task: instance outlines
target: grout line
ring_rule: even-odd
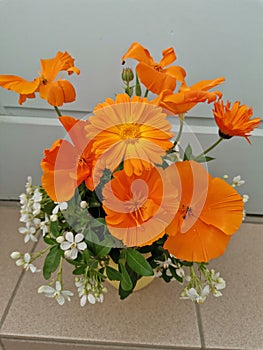
[[[138,344],[122,343],[102,342],[86,341],[79,339],[74,340],[68,339],[59,339],[39,337],[35,338],[29,337],[17,336],[11,335],[13,336],[2,336],[2,339],[15,341],[18,343],[20,341],[37,344],[38,343],[44,343],[48,346],[49,344],[66,345],[85,345],[91,346],[97,349],[101,350],[105,349],[105,350],[109,349],[120,350],[124,349],[131,350],[199,350],[201,349],[196,347],[182,346],[162,346],[151,344]],[[228,350],[227,348],[222,350]]]
[[[0,338],[1,336],[1,330],[4,322],[8,313],[14,298],[16,295],[17,291],[19,288],[23,277],[26,271],[24,270],[23,270],[20,275],[18,279],[11,295],[6,307],[0,320]],[[30,251],[30,253],[34,252],[34,251],[36,247],[39,242],[38,241],[34,243],[32,248]]]
[[[204,335],[203,331],[203,327],[201,317],[200,305],[196,303],[195,302],[195,307],[197,322],[199,332],[201,347],[202,350],[205,349],[206,349]]]

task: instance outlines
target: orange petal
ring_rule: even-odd
[[[148,50],[142,46],[142,45],[137,42],[134,42],[123,56],[122,58],[122,62],[124,62],[127,58],[131,58],[136,60],[140,62],[144,62],[145,64],[150,65],[154,63],[154,62]]]
[[[32,94],[25,94],[27,95],[23,94],[20,94],[19,99],[19,101],[18,101],[21,106],[24,102],[25,102],[27,98],[35,98],[35,93],[30,93]]]
[[[175,89],[176,85],[176,78],[162,72],[159,72],[150,66],[142,62],[137,65],[136,70],[141,81],[145,86],[146,88],[154,93],[159,94],[163,91],[161,90],[169,89],[173,91]]]
[[[162,51],[162,53],[163,57],[159,63],[159,65],[163,68],[168,65],[172,63],[172,62],[176,60],[176,55],[173,48],[171,47]]]
[[[67,52],[61,53],[63,52],[58,52],[54,58],[48,59],[42,59],[40,60],[41,66],[41,73],[43,78],[50,82],[54,80],[59,72],[64,70],[66,71],[73,72],[72,67],[74,67],[74,60]]]
[[[211,185],[211,190],[208,191],[206,203],[202,212],[199,218],[208,225],[212,225],[216,227],[226,234],[231,235],[235,233],[241,225],[243,217],[243,212],[244,204],[242,198],[234,188],[228,184],[224,180],[217,178],[213,178]]]
[[[0,75],[0,86],[6,89],[11,90],[17,93],[24,95],[31,94],[35,92],[38,88],[40,84],[40,78],[37,78],[33,81],[28,81],[18,76],[10,75]]]
[[[65,80],[58,80],[60,81],[55,81],[39,87],[39,91],[40,97],[46,100],[50,105],[55,106],[62,106],[64,102],[73,102],[75,99],[76,95],[75,90],[71,83]]]
[[[169,236],[167,240],[164,245],[165,250],[166,249],[177,258],[187,261],[202,262],[207,262],[212,259],[221,256],[224,252],[229,242],[230,236],[226,235],[215,227],[207,225],[198,220],[194,226],[186,233],[179,233],[174,236]]]
[[[42,185],[46,192],[53,201],[58,202],[68,201],[69,200],[73,197],[77,184],[76,180],[73,179],[69,177],[69,175],[68,171],[66,171],[60,170],[62,171],[50,172],[45,172],[42,177]]]

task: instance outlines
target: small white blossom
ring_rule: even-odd
[[[16,265],[19,266],[23,266],[23,267],[26,271],[30,270],[33,273],[41,271],[35,267],[31,262],[31,255],[29,253],[25,253],[23,257],[24,258],[21,258],[16,261]]]
[[[243,185],[245,182],[246,181],[242,180],[240,175],[236,176],[235,176],[232,181],[232,186],[234,187]]]
[[[42,232],[43,236],[44,236],[49,233],[50,227],[49,228],[50,221],[48,216],[45,212],[45,217],[44,221],[41,221],[40,224],[40,229]]]
[[[80,304],[82,307],[86,305],[87,301],[91,304],[95,304],[97,302],[102,303],[104,300],[104,293],[108,292],[107,291],[107,288],[103,286],[102,282],[96,281],[86,277],[81,276],[83,277],[79,278],[75,278],[75,284],[78,290],[79,295],[80,299]]]
[[[27,182],[25,186],[26,187],[26,191],[30,196],[33,192],[32,179],[32,178],[33,177],[29,176],[27,178]]]
[[[209,285],[205,285],[205,287],[204,288],[200,288],[200,290],[199,292],[194,288],[187,289],[187,288],[183,291],[182,296],[181,298],[184,299],[191,299],[189,300],[195,301],[199,304],[201,304],[204,302],[210,291],[210,289]]]
[[[53,210],[52,209],[52,214],[58,214],[59,211],[62,211],[67,209],[68,207],[68,203],[66,202],[55,202],[55,204],[57,204]]]
[[[26,227],[20,227],[18,230],[20,233],[24,235],[24,242],[26,243],[30,241],[31,240],[35,242],[37,241],[37,238],[35,237],[36,229],[35,227],[29,225],[31,224],[27,222],[26,225]]]
[[[73,233],[69,231],[65,235],[65,241],[60,244],[60,248],[65,251],[65,256],[72,259],[72,260],[76,259],[79,251],[82,251],[86,249],[87,248],[87,244],[83,241],[84,239],[84,235],[79,233],[74,237]]]
[[[249,200],[249,196],[245,194],[243,196],[243,202],[245,203]]]
[[[81,201],[80,203],[80,207],[83,209],[87,208],[88,204],[86,201]]]
[[[71,291],[63,290],[62,289],[61,283],[58,281],[56,281],[55,288],[51,287],[52,286],[43,285],[38,289],[38,293],[44,293],[45,296],[49,298],[55,298],[57,301],[59,305],[63,305],[65,302],[65,300],[70,301],[70,296],[71,298],[74,294]]]

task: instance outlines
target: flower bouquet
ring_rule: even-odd
[[[212,80],[203,80],[191,86],[187,85],[185,68],[171,64],[177,59],[173,48],[164,49],[160,62],[155,62],[146,48],[135,41],[122,57],[122,64],[129,58],[138,61],[135,71],[127,67],[123,69],[121,74],[125,92],[116,95],[114,99],[108,98],[95,107],[92,115],[81,120],[63,114],[59,107],[76,99],[75,89],[70,81],[57,77],[60,72],[65,71],[69,74],[81,72],[74,64],[74,59],[66,52],[58,52],[54,58],[41,60],[40,76],[31,81],[12,75],[0,75],[0,85],[19,94],[19,104],[24,103],[27,98],[35,98],[36,93],[54,107],[60,122],[66,131],[68,137],[55,141],[49,149],[45,149],[41,165],[43,173],[41,185],[33,185],[30,176],[26,185],[26,193],[20,194],[21,220],[25,225],[18,230],[24,237],[25,243],[42,239],[46,245],[43,250],[23,253],[14,251],[11,255],[17,265],[33,272],[41,271],[34,265],[38,258],[44,256],[42,271],[46,284],[39,287],[38,292],[55,299],[61,305],[74,294],[64,286],[63,267],[66,263],[71,265],[81,306],[103,301],[107,282],[116,284],[121,299],[126,299],[147,277],[147,283],[158,277],[167,282],[176,281],[182,285],[182,298],[202,303],[210,293],[218,298],[226,284],[218,272],[208,268],[209,261],[223,254],[231,237],[242,223],[245,199],[234,188],[243,181],[237,176],[231,186],[224,179],[211,177],[202,163],[214,160],[207,154],[221,142],[234,136],[244,137],[249,143],[250,132],[260,124],[260,118],[251,119],[253,110],[238,102],[223,102],[221,91],[209,91],[224,82],[223,77]],[[196,155],[190,144],[183,150],[180,142],[187,112],[197,104],[214,102],[213,116],[219,129],[219,137],[212,146]],[[180,125],[176,132],[172,132],[172,126],[167,117],[178,118]],[[152,97],[148,98],[149,91]]]

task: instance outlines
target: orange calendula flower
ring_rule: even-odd
[[[225,79],[223,77],[212,80],[203,80],[189,87],[185,84],[182,85],[177,93],[174,93],[170,90],[165,90],[156,98],[152,102],[168,110],[174,114],[182,114],[187,112],[199,103],[204,102],[210,103],[222,97],[222,93],[219,91],[215,91],[211,92],[207,91],[222,83]]]
[[[254,128],[258,127],[261,121],[260,118],[251,119],[253,113],[253,109],[249,108],[245,105],[240,105],[240,101],[236,101],[231,108],[231,104],[228,100],[225,105],[223,101],[219,101],[214,104],[214,109],[213,111],[214,117],[219,129],[219,135],[223,138],[228,139],[234,136],[240,136],[245,137],[248,142],[251,143],[248,137]]]
[[[85,126],[89,123],[84,121],[65,116],[59,118],[61,122],[67,131],[73,143],[73,144],[66,140],[60,139],[54,142],[51,148],[44,151],[44,158],[42,159],[41,166],[43,171],[42,182],[42,186],[53,201],[60,202],[70,200],[73,196],[76,188],[84,181],[90,190],[94,190],[92,175],[95,159],[94,155],[91,151],[92,146],[92,142],[88,142],[86,137]]]
[[[185,71],[182,67],[178,66],[173,66],[166,68],[169,65],[176,60],[176,55],[173,48],[168,48],[162,51],[163,58],[159,62],[155,62],[151,56],[148,50],[141,45],[135,41],[130,47],[127,52],[123,55],[122,59],[123,63],[127,58],[131,58],[139,61],[138,65],[136,66],[136,70],[141,81],[145,86],[149,90],[156,94],[160,94],[162,90],[169,89],[173,91],[176,86],[176,81],[184,82],[184,79],[186,75]]]
[[[149,170],[144,170],[140,176],[133,174],[129,176],[122,170],[114,173],[114,177],[110,182],[106,184],[103,190],[103,207],[106,213],[106,220],[107,226],[111,234],[122,241],[128,247],[149,245],[165,234],[165,228],[172,219],[179,206],[179,202],[176,193],[176,186],[172,184],[170,180],[167,176],[166,171],[160,168],[152,168]]]
[[[171,223],[167,227],[166,231],[169,236],[164,246],[173,255],[182,260],[200,262],[206,262],[223,254],[226,248],[230,238],[237,230],[242,222],[244,204],[242,198],[234,188],[221,179],[211,177],[201,164],[194,161],[186,161],[182,162],[178,162],[166,169],[177,184],[180,189],[180,204],[179,209]]]
[[[25,102],[27,98],[34,98],[37,91],[39,93],[41,98],[45,99],[51,106],[61,106],[65,103],[74,101],[76,97],[75,89],[71,83],[64,79],[55,79],[60,71],[65,71],[69,74],[75,73],[79,74],[80,72],[78,68],[74,66],[74,59],[66,52],[58,52],[54,58],[48,59],[40,59],[41,69],[40,77],[35,78],[34,81],[28,81],[18,76],[12,75],[0,75],[0,86],[4,88],[20,94],[19,105]]]
[[[136,97],[131,98],[126,94],[118,94],[115,101],[109,99],[95,108],[94,116],[89,117],[90,126],[86,127],[87,134],[88,138],[92,140],[94,144],[93,148],[103,168],[107,168],[113,171],[124,161],[124,170],[128,176],[133,174],[140,175],[145,167],[148,168],[156,164],[162,164],[162,158],[166,152],[164,152],[174,145],[170,140],[173,135],[170,131],[171,127],[170,123],[166,120],[166,116],[160,107],[150,104],[148,100]]]

